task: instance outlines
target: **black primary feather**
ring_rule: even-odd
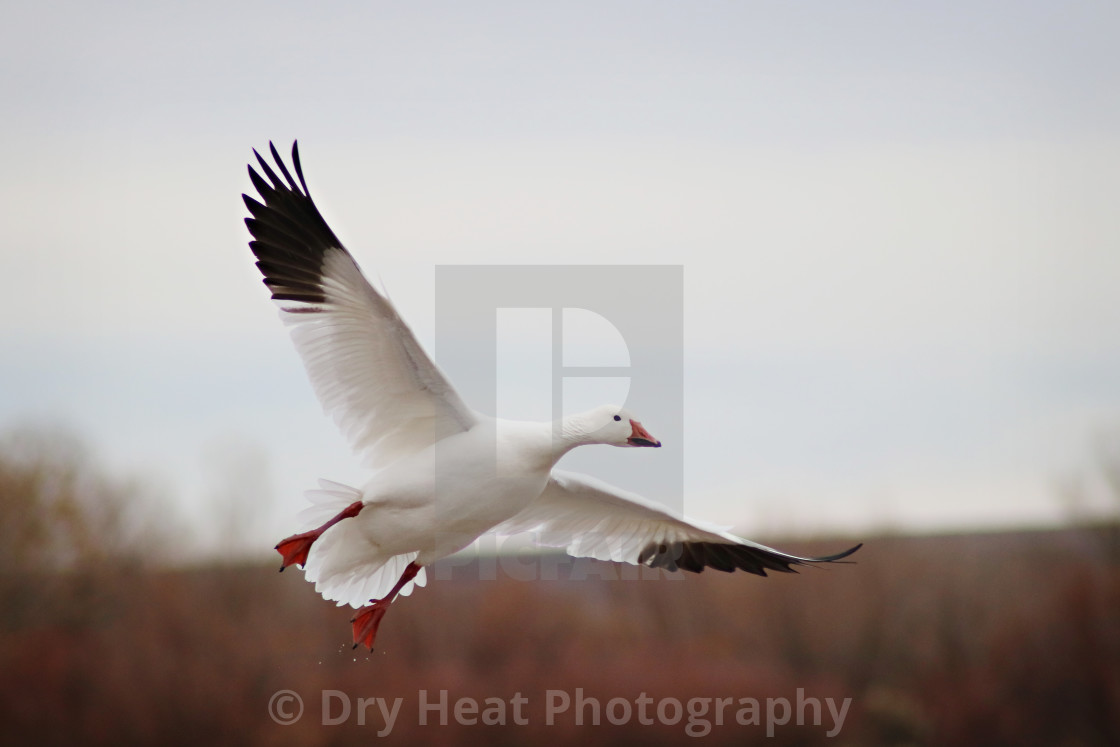
[[[709,567],[725,572],[740,570],[765,577],[767,570],[790,573],[796,571],[793,566],[835,562],[847,557],[862,547],[862,543],[837,554],[813,558],[801,558],[753,546],[711,542],[679,542],[671,543],[652,544],[643,549],[637,561],[654,568],[664,568],[669,571],[684,570],[698,573]]]
[[[326,302],[322,280],[323,266],[328,250],[346,251],[324,219],[311,198],[301,166],[297,142],[293,143],[292,158],[298,185],[274,146],[270,141],[270,152],[283,180],[257,151],[253,151],[263,176],[250,164],[248,168],[250,178],[262,201],[243,194],[244,203],[252,216],[244,219],[253,238],[249,245],[257,259],[257,264],[274,299],[316,305]],[[312,310],[305,307],[291,310]]]

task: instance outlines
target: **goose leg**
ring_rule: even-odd
[[[316,529],[289,537],[281,541],[275,548],[281,555],[283,559],[280,571],[293,564],[305,565],[312,545],[325,531],[338,522],[358,515],[363,507],[362,501],[355,501],[335,517]]]
[[[351,621],[355,648],[359,645],[365,645],[372,651],[375,638],[381,621],[392,602],[402,588],[417,575],[421,567],[414,562],[410,562],[393,588],[385,597],[375,600],[371,600],[370,604],[359,609]]]

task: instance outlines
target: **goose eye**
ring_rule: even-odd
[[[613,419],[616,421],[616,422],[621,420],[621,418],[620,416],[616,414]]]

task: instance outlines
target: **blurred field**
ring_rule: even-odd
[[[1110,524],[1063,530],[929,537],[871,537],[852,564],[764,578],[708,572],[678,580],[621,580],[621,565],[561,562],[554,581],[479,580],[479,564],[448,569],[451,576],[398,601],[384,621],[376,653],[350,650],[349,613],[320,599],[295,568],[278,575],[275,563],[168,569],[147,560],[152,549],[127,536],[127,511],[109,510],[122,492],[65,463],[9,452],[0,465],[0,533],[7,555],[0,581],[0,739],[7,744],[370,744],[385,725],[376,706],[337,725],[323,725],[322,692],[339,690],[356,708],[358,698],[403,698],[388,742],[442,744],[676,744],[686,740],[686,719],[674,725],[629,723],[578,728],[571,711],[546,725],[546,691],[558,690],[600,699],[649,697],[795,699],[798,688],[815,698],[853,699],[839,735],[824,736],[832,721],[825,708],[822,726],[783,724],[768,739],[763,725],[738,726],[730,715],[699,741],[712,744],[965,745],[1120,745],[1120,526]],[[525,697],[525,725],[419,724],[419,692],[448,690],[449,700]],[[270,697],[284,688],[302,696],[306,710],[297,724],[281,726],[269,716]],[[796,553],[832,552],[847,545],[839,539],[812,543],[776,543]]]

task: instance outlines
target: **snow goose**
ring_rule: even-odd
[[[706,567],[765,575],[767,570],[792,572],[797,565],[838,561],[861,547],[816,559],[789,555],[673,513],[662,506],[589,477],[554,469],[558,460],[573,447],[595,443],[624,447],[660,447],[659,443],[628,410],[610,404],[551,423],[506,421],[482,415],[469,408],[426,354],[388,299],[369,285],[355,261],[328,226],[309,194],[295,143],[290,157],[298,183],[270,142],[275,169],[254,150],[260,173],[249,165],[249,176],[262,201],[243,195],[256,263],[302,358],[317,397],[375,476],[361,490],[327,481],[307,494],[312,506],[300,515],[313,528],[280,541],[281,569],[298,563],[323,597],[358,609],[352,623],[354,644],[372,647],[381,621],[393,599],[425,584],[424,567],[469,545],[484,532],[533,532],[542,544],[563,547],[573,555],[699,572]]]

